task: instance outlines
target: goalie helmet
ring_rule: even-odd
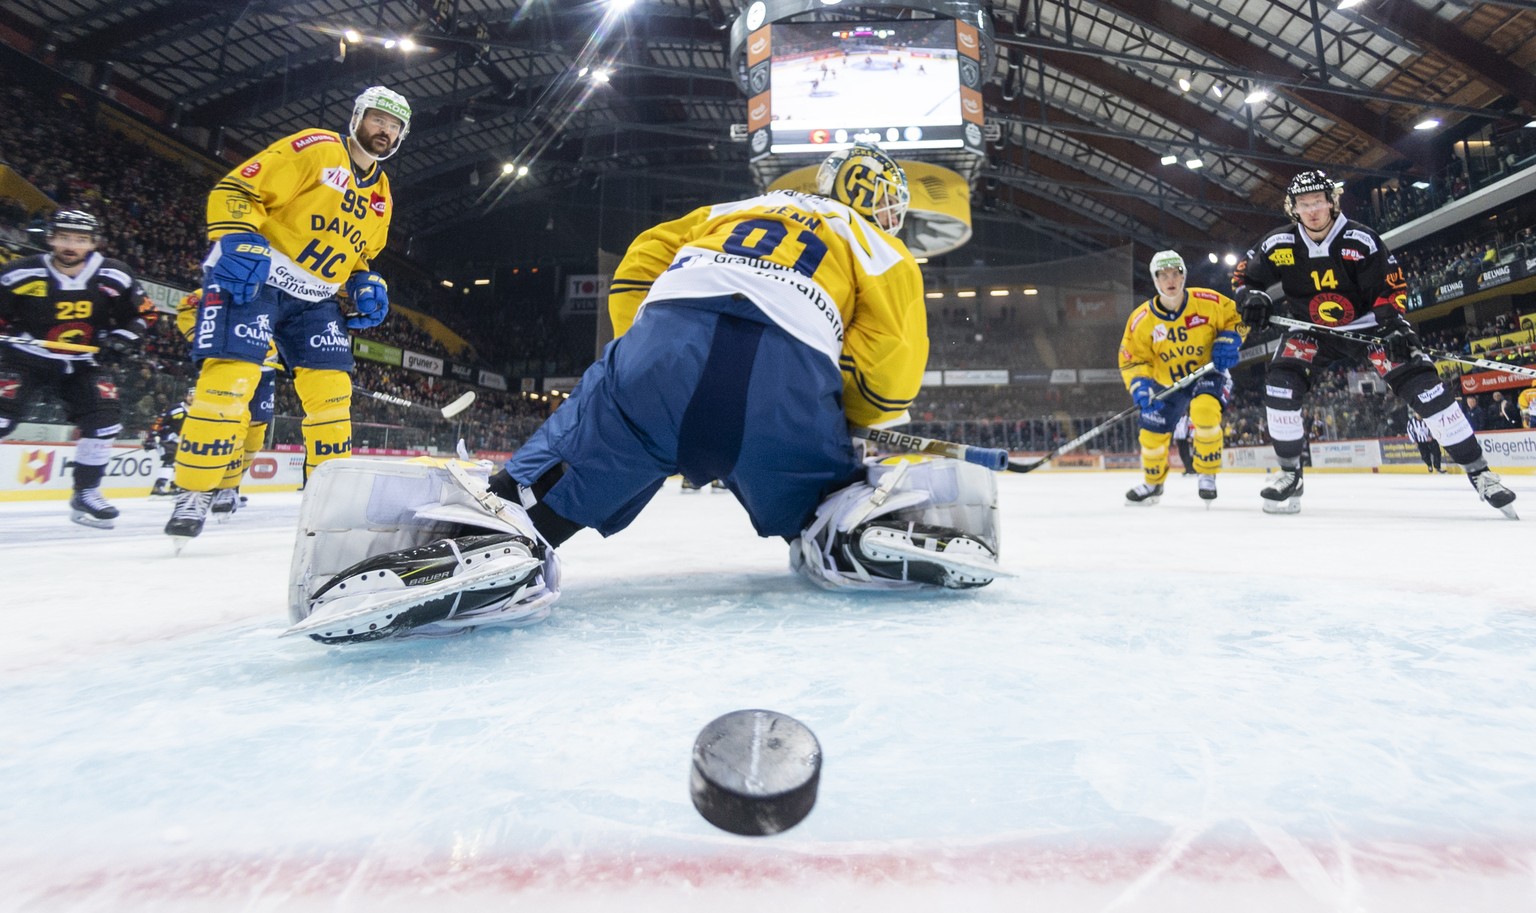
[[[409,132],[412,112],[409,103],[402,95],[383,86],[370,86],[356,97],[348,133],[355,139],[360,125],[368,109],[375,109],[401,120],[401,131],[394,144],[388,152],[378,157],[379,160],[387,159],[399,150]]]
[[[1287,216],[1294,220],[1298,218],[1295,209],[1295,201],[1299,196],[1309,193],[1320,192],[1326,195],[1330,208],[1330,215],[1339,216],[1341,191],[1340,186],[1333,181],[1321,170],[1309,170],[1296,175],[1286,188],[1284,208]]]
[[[1150,262],[1150,270],[1151,276],[1156,282],[1159,272],[1168,269],[1175,269],[1181,274],[1187,275],[1186,265],[1182,258],[1176,251],[1170,250],[1156,252]]]
[[[900,233],[910,199],[910,193],[905,173],[896,161],[876,146],[860,143],[828,155],[817,172],[817,193],[845,204],[892,235]]]
[[[99,237],[101,226],[100,220],[90,213],[82,210],[59,210],[48,219],[45,236],[50,241],[59,231],[89,234],[93,240]]]

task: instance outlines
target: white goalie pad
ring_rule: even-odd
[[[791,567],[823,588],[908,589],[915,587],[968,588],[983,586],[1008,573],[999,568],[1000,535],[994,474],[983,467],[950,458],[870,464],[865,481],[835,492],[818,509],[814,521],[791,546]]]
[[[349,612],[363,616],[382,612],[389,602],[382,596],[363,602],[316,598],[337,575],[370,557],[423,546],[438,540],[482,533],[504,533],[522,536],[544,545],[540,571],[521,588],[514,600],[455,614],[452,618],[410,630],[410,635],[448,635],[484,625],[523,625],[543,620],[559,595],[559,562],[555,550],[542,539],[520,505],[509,504],[485,492],[488,465],[458,461],[392,461],[352,458],[325,462],[312,473],[305,487],[290,575],[289,614],[294,625],[286,634],[310,634],[323,614]],[[486,583],[476,574],[435,585],[447,592],[473,589]],[[501,570],[506,574],[516,570],[508,562]]]

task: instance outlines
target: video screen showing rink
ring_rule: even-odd
[[[8,748],[0,757],[0,894],[10,910],[485,910],[514,908],[697,911],[791,909],[1141,911],[1521,910],[1536,907],[1536,611],[1529,580],[1530,536],[1481,502],[1461,475],[1313,473],[1299,515],[1263,515],[1258,472],[1226,472],[1208,510],[1192,479],[1174,475],[1156,508],[1125,507],[1130,472],[1047,471],[999,475],[1003,566],[1015,575],[982,589],[915,595],[820,592],[787,570],[784,542],[756,538],[732,496],[666,486],[632,528],[608,540],[584,531],[564,546],[564,598],[534,627],[344,648],[277,636],[287,626],[286,587],[300,494],[252,491],[249,505],[171,558],[164,502],[124,496],[117,530],[71,525],[59,500],[0,504],[9,631],[0,644],[0,693]],[[783,712],[814,731],[822,757],[816,806],[797,826],[771,837],[740,837],[710,825],[690,802],[691,749],[705,724],[748,708]],[[1528,474],[1509,475],[1522,500],[1536,499]]]
[[[920,22],[893,22],[858,27],[832,23],[774,25],[771,82],[772,153],[816,151],[826,144],[876,140],[889,150],[959,147],[962,122],[958,57],[955,46],[955,24],[951,19]]]

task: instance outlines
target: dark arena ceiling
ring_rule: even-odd
[[[1248,239],[1274,223],[1281,188],[1296,171],[1314,165],[1358,185],[1427,176],[1445,164],[1446,137],[1523,128],[1536,116],[1536,2],[1441,2],[1437,0],[1011,0],[980,4],[997,38],[983,94],[988,122],[998,128],[974,177],[973,202],[987,214],[1094,248],[1195,239]],[[588,191],[600,175],[619,174],[687,182],[715,201],[754,191],[746,143],[732,140],[732,127],[746,122],[746,100],[737,84],[729,54],[731,24],[749,5],[743,0],[526,0],[446,0],[209,2],[205,0],[9,0],[0,10],[7,40],[85,83],[143,103],[139,110],[192,145],[238,157],[298,128],[342,125],[354,95],[367,84],[385,84],[408,96],[416,113],[407,145],[389,167],[408,231],[434,233],[531,197]],[[887,19],[931,15],[895,5],[825,1],[815,17]]]

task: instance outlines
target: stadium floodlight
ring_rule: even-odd
[[[1219,99],[1225,94],[1225,87],[1218,83],[1213,83],[1209,90],[1210,94]]]
[[[1413,129],[1417,131],[1425,131],[1432,130],[1440,126],[1440,120],[1431,117],[1425,119],[1414,125]]]
[[[1362,0],[1338,0],[1337,8],[1341,10],[1349,8],[1359,4]]]
[[[1203,160],[1198,157],[1193,157],[1185,161],[1185,166],[1191,170],[1197,170],[1204,166]]]
[[[1007,289],[993,289],[989,291],[989,296],[994,297],[1001,297],[1008,296],[1011,292]]]
[[[355,29],[347,29],[344,33],[345,40],[350,43],[359,43],[362,39],[362,34]]]
[[[1229,252],[1223,258],[1223,262],[1228,266],[1235,266],[1238,261],[1237,254]]]
[[[1211,264],[1215,264],[1219,263],[1219,259],[1218,255],[1214,252],[1210,252],[1208,255],[1208,260]]]
[[[382,42],[385,49],[393,49],[397,43],[395,39],[386,39]]]
[[[1162,165],[1171,165],[1178,162],[1178,157],[1173,154],[1166,154],[1161,157],[1160,161]]]
[[[528,173],[529,169],[527,165],[519,165],[516,172],[516,176],[519,178],[525,177]]]
[[[1536,128],[1536,119],[1534,119],[1524,125],[1525,128]]]
[[[1261,89],[1254,89],[1247,94],[1244,99],[1245,104],[1253,105],[1261,103],[1269,98],[1270,94],[1267,90]]]
[[[502,164],[502,175],[510,175],[516,170],[516,166],[510,162]]]
[[[1429,182],[1423,181],[1416,181],[1411,184],[1415,189],[1426,190],[1430,189],[1431,185]]]
[[[414,51],[417,47],[417,45],[413,38],[408,36],[399,40],[399,46],[402,51],[407,52]]]
[[[1187,92],[1193,87],[1189,79],[1184,77],[1179,77],[1177,84],[1181,92]]]
[[[605,84],[609,82],[611,74],[609,70],[605,68],[601,68],[593,71],[592,76],[593,81],[600,84]]]
[[[939,291],[925,292],[925,298],[930,299],[941,299],[944,297],[944,293]]]
[[[964,298],[972,298],[976,297],[977,292],[973,289],[965,289],[957,291],[957,297]]]
[[[1038,288],[1032,287],[1027,287],[1023,289],[1023,294],[1027,296],[1035,296],[1039,294]]]
[[[610,4],[610,8],[617,12],[624,12],[631,8],[634,4],[635,0],[611,0]]]

